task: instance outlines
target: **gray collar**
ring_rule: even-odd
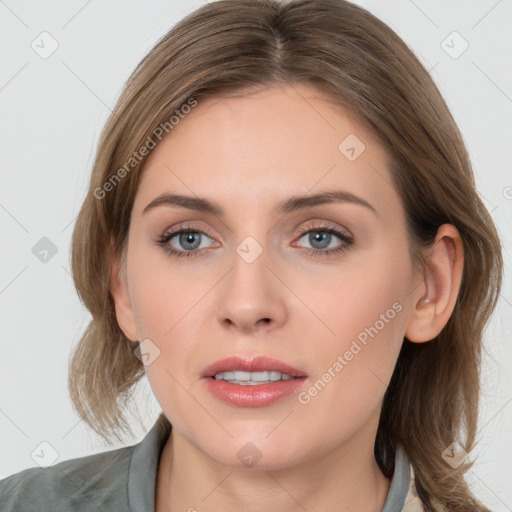
[[[141,442],[135,445],[130,463],[128,479],[128,501],[131,511],[136,512],[153,512],[155,507],[155,493],[158,465],[163,449],[171,431],[171,425],[162,411],[154,425]]]
[[[410,463],[402,447],[398,446],[395,457],[395,467],[393,476],[386,500],[383,507],[382,512],[394,512],[401,511],[404,506],[409,489],[410,481]]]

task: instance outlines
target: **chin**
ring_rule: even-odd
[[[262,438],[260,442],[255,436],[252,436],[253,441],[231,439],[227,446],[219,451],[219,445],[215,446],[215,450],[208,450],[206,453],[214,460],[218,463],[236,469],[265,470],[277,470],[286,469],[298,463],[298,451],[293,449],[290,445],[284,445],[281,441],[276,439],[275,442]]]

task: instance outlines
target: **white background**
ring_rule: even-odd
[[[118,447],[108,446],[73,413],[67,389],[68,357],[89,320],[89,313],[80,305],[69,271],[70,239],[75,219],[86,191],[98,136],[130,73],[157,40],[178,20],[205,3],[201,1],[36,1],[0,0],[0,158],[0,224],[1,228],[0,275],[0,335],[2,354],[0,361],[0,478],[36,465],[30,454],[45,440],[58,452],[57,462]],[[462,132],[473,161],[479,191],[502,236],[506,263],[510,259],[512,198],[512,106],[512,4],[511,0],[445,1],[409,0],[393,1],[357,1],[391,26],[416,52],[440,88]],[[512,354],[510,343],[512,316],[512,291],[508,266],[499,305],[486,332],[479,444],[471,455],[477,461],[467,477],[478,497],[494,511],[512,511]],[[138,436],[124,445],[137,443],[154,422],[160,410],[145,379],[138,389],[137,402],[144,424],[133,423]],[[42,31],[48,31],[60,46],[48,59],[42,59],[30,46]],[[456,30],[470,45],[456,60],[446,53],[440,43]],[[44,264],[32,252],[32,248],[42,237],[48,237],[58,248],[58,253]]]

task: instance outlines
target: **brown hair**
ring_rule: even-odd
[[[146,155],[140,155],[160,125],[171,131],[170,118],[193,101],[263,86],[300,83],[313,85],[335,103],[349,110],[375,133],[387,151],[394,185],[404,205],[414,264],[424,265],[417,249],[433,243],[438,227],[447,222],[458,228],[464,247],[463,279],[454,311],[442,332],[430,342],[418,344],[405,340],[384,399],[375,445],[375,456],[384,475],[392,476],[397,445],[404,447],[414,470],[416,488],[425,510],[487,511],[472,495],[463,477],[472,462],[453,469],[440,455],[455,440],[469,453],[475,444],[479,390],[479,376],[482,333],[498,299],[502,277],[501,243],[490,215],[477,194],[468,152],[447,106],[429,74],[405,43],[384,23],[364,9],[343,0],[224,0],[210,3],[189,14],[160,39],[132,73],[100,137],[89,188],[74,228],[72,243],[72,273],[79,296],[93,317],[70,360],[69,389],[77,413],[108,442],[122,430],[130,430],[122,411],[133,394],[133,386],[144,374],[144,366],[134,354],[134,345],[119,328],[109,287],[112,277],[112,255],[124,256],[130,216]]]

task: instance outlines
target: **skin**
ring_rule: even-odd
[[[132,342],[148,338],[160,349],[160,355],[145,368],[153,393],[173,427],[159,464],[156,491],[156,510],[281,511],[381,511],[391,483],[380,471],[374,457],[374,443],[384,393],[393,371],[404,336],[414,342],[425,342],[435,337],[446,324],[454,307],[461,280],[463,257],[462,242],[456,229],[447,223],[439,229],[435,244],[424,251],[429,271],[415,272],[409,254],[404,211],[386,166],[387,154],[376,138],[348,113],[321,98],[323,94],[307,85],[264,88],[248,96],[204,99],[154,149],[147,160],[132,211],[125,267],[114,257],[112,289],[119,325]],[[209,394],[199,376],[203,369],[216,360],[233,355],[275,357],[307,373],[306,390],[350,348],[352,341],[397,302],[403,307],[308,404],[301,404],[295,394],[266,407],[250,409],[226,404]],[[272,212],[273,205],[292,196],[312,193],[339,188],[363,198],[377,211],[349,202],[325,204],[279,216]],[[177,258],[167,255],[155,241],[189,221],[194,230],[204,231],[197,257]],[[164,191],[208,198],[224,208],[224,216],[161,205],[142,215],[143,208]],[[312,257],[307,249],[330,250],[345,244],[335,234],[323,244],[314,238],[323,222],[353,236],[355,242],[341,253]],[[352,162],[337,147],[351,133],[365,143],[365,150]],[[247,236],[252,236],[264,251],[249,264],[235,250]],[[255,466],[247,468],[237,456],[238,451],[250,441],[262,454]],[[188,251],[177,236],[167,243],[176,250]],[[310,235],[298,233],[303,226],[311,229]]]

